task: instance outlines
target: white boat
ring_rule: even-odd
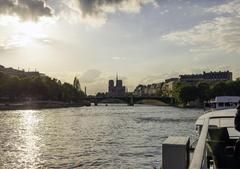
[[[234,120],[237,109],[228,109],[211,112],[200,116],[196,122],[197,130],[199,135],[198,140],[196,145],[193,149],[193,153],[191,155],[190,151],[192,147],[189,144],[189,138],[184,139],[181,137],[177,137],[173,139],[167,139],[173,141],[170,143],[166,141],[163,145],[163,169],[227,169],[235,169],[240,168],[240,149],[236,148],[236,144],[240,146],[240,142],[236,143],[240,136],[240,132],[236,131],[234,128]]]
[[[236,109],[227,109],[223,110],[219,110],[210,112],[204,114],[198,118],[195,124],[196,126],[196,130],[199,135],[200,135],[201,131],[202,128],[205,120],[210,119],[211,119],[209,123],[209,127],[223,127],[223,125],[226,126],[232,126],[233,128],[233,120],[235,116],[236,112]],[[231,118],[222,118],[224,117],[228,116],[226,117],[233,117]]]
[[[216,110],[231,109],[236,108],[236,105],[237,107],[239,100],[240,102],[240,97],[238,96],[218,96],[213,100],[208,101],[210,102],[205,102],[204,105],[205,109],[208,109],[214,111],[212,110]]]

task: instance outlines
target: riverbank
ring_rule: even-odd
[[[172,106],[170,105],[165,103],[157,100],[143,100],[136,103],[139,104],[150,105],[155,106]]]
[[[190,104],[186,105],[182,104],[167,104],[163,102],[155,100],[143,100],[137,103],[140,104],[148,105],[157,106],[168,106],[180,108],[186,109],[184,108],[191,109],[202,109],[204,108],[203,104]]]
[[[182,104],[176,104],[175,106],[179,108],[198,108],[203,109],[204,108],[204,104],[202,103],[197,102],[197,103],[184,104],[180,103]]]
[[[91,104],[90,103],[86,101],[78,102],[70,102],[52,101],[29,101],[25,102],[19,102],[11,103],[7,102],[5,103],[0,103],[0,110],[26,110],[47,109],[61,108],[76,107],[91,106]],[[172,105],[164,103],[159,101],[153,100],[143,100],[137,103],[138,104],[153,106],[167,106],[180,108],[187,109],[203,108],[204,107],[193,105],[186,105],[180,104]]]
[[[90,106],[91,105],[87,102],[69,102],[51,101],[27,101],[27,102],[9,103],[0,103],[0,110],[21,110],[38,109],[44,109],[59,108],[76,107]]]

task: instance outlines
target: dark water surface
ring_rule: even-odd
[[[0,112],[0,168],[29,168],[71,168],[94,169],[153,169],[154,166],[160,169],[161,161],[161,144],[169,135],[188,136],[195,136],[195,121],[203,112],[202,110],[192,109],[181,109],[170,107],[140,106],[130,107],[123,105],[106,106],[60,109],[42,110],[1,111]]]

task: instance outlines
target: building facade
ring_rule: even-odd
[[[136,96],[152,96],[161,95],[162,93],[162,89],[163,83],[153,83],[155,84],[142,85],[138,85],[135,89],[133,93]]]
[[[232,72],[228,71],[223,72],[219,71],[220,72],[203,72],[203,74],[199,74],[185,75],[180,75],[180,81],[190,82],[205,81],[230,81],[228,80],[232,81]]]
[[[162,87],[162,95],[167,96],[172,96],[172,92],[175,84],[179,81],[179,78],[169,78],[171,79],[166,79],[165,82]]]
[[[123,81],[118,79],[118,74],[116,77],[116,85],[114,84],[114,80],[109,80],[108,89],[108,95],[112,97],[116,97],[123,96],[126,94],[126,88],[127,87],[123,86]]]

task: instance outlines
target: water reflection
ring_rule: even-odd
[[[152,169],[154,166],[160,169],[161,161],[161,145],[168,135],[185,135],[189,136],[195,134],[194,129],[195,129],[194,120],[201,114],[202,110],[182,109],[178,109],[170,107],[136,106],[132,107],[124,106],[110,106],[89,107],[32,111],[0,111],[0,168],[20,169],[25,168],[29,169],[38,168],[70,168],[93,169],[137,168]]]
[[[23,166],[21,167],[28,168],[34,168],[38,167],[35,165],[40,161],[39,158],[39,148],[36,143],[40,141],[40,137],[35,134],[38,126],[39,120],[37,116],[37,112],[32,110],[27,110],[29,111],[24,111],[21,113],[20,126],[21,126],[19,129],[22,137],[23,143],[23,144],[21,147],[22,154],[21,155],[19,158],[21,163]]]

